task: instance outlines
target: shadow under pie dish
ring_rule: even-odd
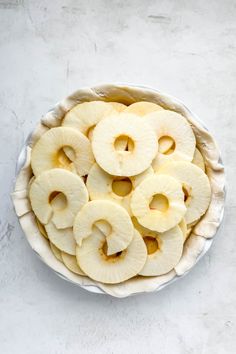
[[[18,164],[18,175],[12,196],[16,212],[24,232],[31,246],[44,262],[63,278],[76,284],[89,291],[120,297],[124,297],[134,294],[145,292],[157,291],[186,274],[206,252],[211,245],[214,236],[222,220],[224,207],[224,170],[219,150],[212,136],[195,115],[178,100],[170,96],[148,88],[129,85],[103,85],[92,88],[80,89],[60,102],[42,118],[40,123],[29,137],[19,157]],[[125,125],[133,126],[132,115],[137,115],[144,120],[146,116],[150,120],[153,131],[157,132],[161,124],[165,124],[165,111],[176,112],[183,121],[183,130],[187,122],[193,133],[189,145],[195,140],[194,155],[190,145],[192,159],[187,164],[192,162],[197,165],[197,172],[202,176],[198,169],[204,169],[209,181],[211,192],[209,203],[206,210],[197,221],[188,216],[188,224],[173,222],[173,227],[178,224],[185,239],[177,262],[174,267],[163,274],[154,276],[149,273],[142,275],[142,270],[132,273],[132,278],[116,284],[105,283],[88,278],[75,260],[76,256],[73,247],[80,243],[86,242],[80,234],[80,223],[83,219],[79,218],[77,236],[73,239],[73,230],[68,229],[72,224],[60,224],[59,234],[67,229],[66,236],[70,243],[63,243],[64,232],[62,239],[56,232],[56,241],[47,235],[55,225],[55,223],[48,224],[46,219],[40,222],[33,211],[29,196],[30,187],[39,174],[55,167],[59,170],[64,170],[63,166],[74,160],[76,162],[69,168],[68,174],[73,173],[81,183],[74,178],[78,193],[83,193],[78,195],[83,205],[95,201],[92,206],[98,202],[98,209],[103,209],[103,204],[98,201],[103,200],[104,191],[102,187],[105,179],[105,186],[116,189],[120,193],[129,197],[122,197],[118,194],[117,200],[107,200],[108,206],[116,203],[118,214],[122,208],[131,220],[133,226],[142,236],[146,235],[146,229],[150,231],[147,236],[151,238],[156,231],[150,229],[149,224],[150,218],[140,218],[140,211],[131,205],[134,200],[133,191],[129,190],[131,181],[133,188],[141,192],[140,184],[146,190],[153,184],[161,184],[160,178],[155,183],[153,173],[158,175],[159,168],[166,177],[176,179],[181,178],[181,172],[185,165],[181,166],[182,158],[177,156],[177,160],[169,161],[169,157],[176,151],[181,153],[181,141],[170,139],[164,130],[158,135],[160,158],[152,155],[154,143],[147,144],[151,148],[141,158],[139,166],[133,165],[131,175],[129,173],[132,162],[123,166],[124,170],[120,170],[118,165],[105,161],[102,154],[95,153],[96,163],[93,154],[93,150],[87,143],[97,139],[97,146],[94,142],[94,149],[99,149],[104,142],[100,138],[99,129],[94,130],[94,126],[100,122],[93,120],[87,124],[86,116],[81,118],[78,126],[76,117],[69,115],[68,124],[62,125],[66,115],[81,103],[99,101],[110,102]],[[37,176],[33,175],[31,164],[31,156],[32,150],[43,135],[56,128],[63,126],[70,130],[75,120],[76,128],[87,138],[79,137],[75,134],[74,141],[79,146],[83,145],[88,157],[84,165],[81,155],[76,159],[69,147],[70,142],[65,143],[66,148],[57,160],[57,166],[32,166]],[[133,149],[133,143],[129,136],[123,134],[121,139],[117,141],[116,149]],[[67,201],[63,200],[57,192],[50,196],[53,210],[62,208]],[[167,244],[169,230],[163,223],[162,228],[157,231],[161,234],[157,244]],[[152,106],[159,105],[161,113],[158,127],[152,125],[155,120],[155,110]],[[106,224],[96,224],[98,231],[108,238],[109,231]],[[147,252],[155,252],[155,245],[148,237],[145,241]],[[100,128],[113,113],[109,111],[109,107]],[[186,200],[191,191],[187,186],[183,186]],[[112,253],[120,249],[112,245],[108,244]],[[82,207],[77,204],[72,220]],[[143,142],[136,150],[141,151],[146,148]],[[165,201],[159,199],[160,206],[165,208]],[[88,190],[88,196],[82,186],[85,182]],[[117,129],[115,116],[113,126],[115,133]],[[178,165],[167,168],[168,162]],[[147,102],[151,104],[141,104],[133,105],[137,102]],[[155,199],[149,207],[155,209]],[[59,238],[59,250],[55,244]],[[157,229],[162,223],[161,219],[157,224]],[[96,190],[96,183],[99,183],[99,191]],[[178,231],[174,235],[178,242]],[[61,134],[60,130],[56,129],[56,134]],[[139,138],[139,128],[135,137]],[[114,174],[119,177],[114,182]],[[150,182],[145,187],[145,180]],[[138,222],[133,212],[138,215]],[[127,221],[128,229],[131,223]],[[164,149],[169,150],[166,155]],[[64,180],[59,176],[59,181]],[[79,192],[81,187],[84,192]]]

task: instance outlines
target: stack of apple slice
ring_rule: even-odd
[[[151,102],[137,102],[129,106],[116,102],[91,101],[79,104],[66,114],[59,127],[52,128],[39,139],[32,149],[31,164],[34,177],[29,186],[29,197],[41,234],[48,239],[54,256],[74,273],[108,284],[119,283],[137,275],[144,276],[157,276],[168,273],[177,265],[182,255],[184,243],[194,227],[207,210],[211,197],[210,183],[206,174],[203,156],[196,146],[196,140],[191,126],[183,116]]]

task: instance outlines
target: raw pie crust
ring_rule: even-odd
[[[134,294],[159,290],[166,285],[172,280],[176,280],[191,269],[203,253],[204,254],[211,244],[210,240],[215,234],[222,220],[224,205],[224,186],[225,182],[224,169],[222,164],[219,150],[213,138],[210,134],[184,105],[176,99],[152,89],[125,85],[104,85],[91,88],[80,89],[60,102],[40,120],[42,121],[37,127],[27,142],[25,163],[19,172],[16,180],[15,189],[12,196],[16,212],[23,230],[31,246],[44,262],[61,276],[66,279],[79,285],[84,288],[95,292],[106,293],[116,297],[125,297]],[[57,260],[51,251],[49,243],[39,232],[30,204],[28,197],[28,185],[32,175],[32,171],[30,165],[31,149],[41,135],[50,128],[60,126],[62,119],[67,111],[73,108],[77,103],[98,100],[119,102],[128,105],[138,101],[149,101],[160,105],[166,109],[173,110],[182,114],[189,121],[195,134],[198,148],[204,156],[206,167],[206,172],[210,181],[212,192],[212,197],[210,205],[206,213],[196,225],[187,241],[185,242],[183,254],[178,264],[175,269],[164,275],[152,277],[143,277],[137,276],[120,284],[108,285],[103,284],[73,273],[66,268],[63,263]]]

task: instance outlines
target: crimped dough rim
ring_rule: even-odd
[[[209,248],[223,217],[225,192],[225,179],[224,170],[219,149],[213,137],[199,120],[185,105],[178,100],[170,96],[149,88],[137,86],[118,84],[108,84],[89,88],[80,89],[61,101],[41,119],[40,123],[26,142],[25,146],[19,158],[20,168],[16,179],[15,188],[12,197],[16,212],[25,235],[34,251],[39,255],[43,262],[53,269],[57,274],[65,279],[74,283],[89,291],[100,293],[105,293],[117,297],[124,297],[139,293],[146,292],[157,291],[186,273],[195,265],[198,260]],[[208,210],[194,229],[184,246],[184,251],[179,263],[172,271],[165,275],[154,277],[135,277],[121,284],[109,285],[99,283],[88,278],[77,275],[68,270],[61,262],[56,259],[52,253],[48,242],[43,237],[38,230],[28,197],[28,184],[32,174],[30,163],[31,149],[42,134],[50,128],[58,126],[67,111],[74,107],[76,104],[96,100],[111,101],[129,104],[139,101],[150,101],[161,105],[167,109],[173,110],[180,113],[187,118],[192,127],[196,137],[198,147],[204,157],[206,165],[206,172],[209,178],[212,190],[212,199]]]

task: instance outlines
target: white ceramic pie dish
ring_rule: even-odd
[[[108,294],[117,297],[124,297],[145,292],[158,291],[169,284],[187,274],[211,246],[213,239],[222,220],[224,211],[225,181],[223,164],[219,150],[212,136],[202,122],[181,102],[177,99],[153,89],[139,86],[116,84],[80,89],[60,102],[42,118],[41,122],[27,140],[19,156],[17,164],[17,175],[15,187],[12,197],[16,212],[23,230],[32,248],[44,263],[54,270],[59,276],[68,281],[72,282],[89,291],[102,294]],[[78,103],[94,100],[114,101],[129,104],[138,101],[148,101],[153,102],[180,113],[188,119],[195,133],[197,145],[204,157],[206,165],[206,171],[209,178],[212,190],[212,199],[208,210],[199,223],[195,226],[194,230],[184,245],[184,251],[181,260],[174,270],[165,275],[154,277],[136,277],[120,284],[106,285],[75,274],[70,271],[59,261],[53,256],[48,242],[39,232],[28,198],[28,184],[32,174],[30,163],[31,148],[41,135],[47,130],[52,127],[58,126],[65,113]]]

